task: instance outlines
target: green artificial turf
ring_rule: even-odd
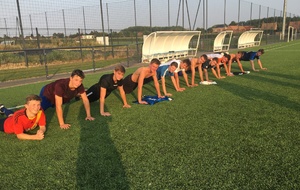
[[[64,105],[65,120],[73,126],[66,131],[59,128],[54,108],[46,110],[48,126],[44,141],[20,141],[13,135],[0,133],[0,174],[1,178],[0,189],[244,189],[300,189],[300,176],[299,129],[300,99],[300,70],[299,65],[300,41],[289,42],[260,47],[265,49],[265,53],[261,58],[263,64],[268,70],[217,80],[210,72],[210,77],[219,84],[188,88],[183,92],[175,92],[169,79],[167,88],[173,95],[173,100],[161,102],[152,106],[134,104],[136,91],[126,97],[132,107],[128,109],[123,108],[118,92],[111,94],[106,100],[106,110],[111,113],[112,117],[103,117],[99,115],[99,102],[91,103],[91,112],[96,121],[84,121],[85,113],[82,103],[79,101]],[[8,107],[23,104],[24,95],[38,92],[45,82],[16,87],[1,89],[0,101],[5,103]],[[87,74],[83,84],[87,87],[95,83],[102,74]],[[152,83],[143,87],[143,95],[154,95],[155,91]],[[242,62],[245,70],[250,70],[250,63]],[[233,63],[232,71],[238,71],[237,63]],[[135,68],[127,69],[126,75],[133,72]],[[180,86],[184,86],[183,79]]]

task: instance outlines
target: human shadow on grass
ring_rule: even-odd
[[[290,80],[294,80],[299,81],[299,76],[292,76],[292,75],[277,73],[268,71],[263,73],[265,74],[263,75],[274,76],[287,79]]]
[[[291,87],[296,89],[300,89],[300,85],[294,84],[290,82],[281,81],[281,80],[272,79],[264,77],[257,75],[255,76],[250,76],[248,77],[252,79],[250,80],[256,80],[254,81],[261,82],[261,81],[265,82],[275,85],[280,85],[284,87]]]
[[[219,87],[245,99],[250,100],[256,100],[261,99],[266,101],[271,102],[280,106],[297,111],[299,111],[300,107],[300,104],[296,102],[288,100],[288,97],[275,94],[268,91],[264,91],[256,89],[246,87],[246,86],[239,85],[231,83],[230,84],[223,80],[222,81],[218,87]]]
[[[128,181],[122,163],[120,154],[115,146],[110,134],[109,123],[112,119],[112,117],[104,117],[97,114],[93,114],[95,117],[95,121],[86,121],[81,117],[86,114],[83,106],[81,106],[79,114],[78,119],[80,123],[80,142],[78,149],[77,166],[76,171],[77,189],[129,189]],[[92,113],[98,113],[99,107],[94,105],[90,108]]]

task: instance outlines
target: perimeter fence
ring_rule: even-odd
[[[40,65],[46,68],[47,64],[68,63],[73,64],[74,62],[91,63],[91,69],[97,69],[99,60],[122,59],[123,64],[128,66],[132,63],[137,63],[141,61],[143,36],[158,30],[202,30],[198,52],[212,52],[214,39],[218,33],[212,29],[217,27],[238,26],[234,32],[230,48],[236,48],[239,35],[244,31],[246,27],[261,28],[263,24],[270,24],[265,27],[261,45],[283,41],[281,34],[283,26],[283,11],[241,0],[216,0],[212,1],[204,0],[195,1],[185,0],[172,1],[168,0],[127,0],[115,2],[107,2],[100,0],[74,0],[46,1],[36,0],[22,1],[0,0],[2,5],[0,9],[0,69],[13,68],[14,65],[27,67]],[[286,25],[289,26],[290,22],[300,20],[298,15],[287,13]],[[287,29],[284,37],[287,38]]]

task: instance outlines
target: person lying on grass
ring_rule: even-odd
[[[6,115],[6,118],[0,118],[0,130],[8,134],[15,134],[18,139],[25,140],[40,140],[44,139],[44,134],[46,130],[46,118],[44,113],[41,109],[41,98],[36,95],[30,95],[26,97],[25,108],[19,110],[15,112],[6,108],[2,103],[0,106],[0,111]],[[34,130],[38,126],[40,127],[35,134],[27,134],[28,131]]]
[[[155,90],[156,88],[158,98],[162,98],[164,96],[161,96],[159,83],[156,75],[156,71],[161,63],[158,59],[155,58],[150,61],[150,63],[148,67],[141,67],[137,69],[134,73],[130,74],[124,78],[123,83],[123,87],[126,94],[133,92],[138,87],[138,91],[137,100],[139,104],[148,104],[147,102],[142,100],[142,91],[143,85],[152,81],[154,82]]]
[[[95,119],[91,116],[90,109],[90,104],[86,94],[85,89],[82,82],[85,77],[84,72],[78,69],[74,69],[69,78],[61,79],[55,81],[42,87],[40,92],[40,96],[42,100],[41,106],[44,111],[51,107],[55,107],[57,116],[59,123],[61,129],[68,129],[71,125],[65,122],[63,116],[63,112],[62,105],[68,102],[79,94],[80,94],[82,100],[86,111],[86,116],[85,120],[89,120],[91,121]]]
[[[118,89],[120,93],[121,97],[123,101],[123,108],[128,108],[132,107],[127,103],[125,92],[123,88],[123,77],[125,73],[125,68],[121,65],[119,65],[115,67],[114,72],[110,74],[106,74],[100,77],[99,82],[90,87],[86,92],[89,102],[94,102],[98,100],[99,100],[100,104],[100,115],[104,116],[108,116],[112,115],[108,112],[105,112],[104,107],[105,102],[105,98],[109,96],[113,90]]]

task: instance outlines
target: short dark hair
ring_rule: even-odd
[[[191,63],[190,59],[185,59],[181,61],[183,62],[181,63],[184,63],[188,66],[186,67],[190,67]]]
[[[210,60],[218,62],[218,58],[216,57],[215,57]]]
[[[228,61],[232,58],[231,57],[230,55],[225,53],[224,56],[225,57],[229,60]]]
[[[241,54],[243,56],[245,52],[246,51],[238,51],[237,54]]]
[[[264,49],[260,49],[257,51],[262,53],[260,54],[264,54]]]
[[[121,65],[117,65],[114,69],[114,71],[119,71],[123,73],[125,73],[125,67]]]
[[[85,78],[85,75],[83,71],[79,69],[76,69],[72,71],[71,76],[72,77],[74,77],[76,75],[83,79]]]
[[[203,54],[199,57],[203,57],[205,60],[205,62],[208,58],[209,57],[205,54]]]
[[[173,66],[178,67],[178,63],[174,61],[172,62],[171,62],[170,66]]]
[[[35,100],[36,101],[40,101],[41,102],[42,101],[41,97],[38,97],[40,96],[33,94],[31,94],[27,96],[25,100],[26,101],[26,105],[29,101]]]
[[[150,64],[154,64],[153,63],[157,65],[160,65],[161,63],[157,58],[153,58],[150,63]]]

